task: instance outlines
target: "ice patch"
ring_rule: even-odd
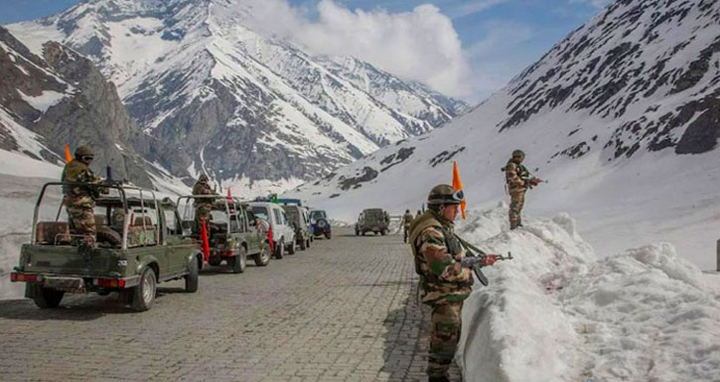
[[[53,106],[56,105],[63,99],[68,96],[66,94],[54,91],[48,90],[43,91],[41,95],[37,96],[30,96],[23,93],[22,91],[18,90],[18,92],[21,96],[22,99],[35,109],[43,113],[47,112],[48,109]]]

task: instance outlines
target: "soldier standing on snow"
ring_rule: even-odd
[[[404,242],[408,242],[407,241],[409,230],[409,228],[411,223],[414,219],[413,215],[410,213],[409,209],[407,209],[403,217],[403,224],[404,238]]]
[[[522,163],[525,157],[525,153],[521,150],[516,150],[512,152],[512,157],[503,169],[506,174],[506,181],[511,200],[509,214],[510,229],[513,230],[522,226],[521,214],[525,200],[525,194],[528,189],[539,184],[541,182],[539,179],[532,177],[527,169]]]
[[[428,199],[428,210],[413,221],[410,227],[410,241],[416,269],[423,291],[422,302],[432,307],[430,348],[427,372],[430,382],[438,382],[449,381],[447,373],[456,352],[461,330],[461,313],[463,302],[470,294],[472,290],[473,278],[471,270],[465,266],[463,260],[466,255],[466,250],[454,232],[454,222],[457,217],[460,203],[464,200],[463,191],[456,191],[451,185],[438,185],[431,190]],[[483,266],[491,265],[497,260],[496,256],[487,256],[483,261]]]
[[[201,218],[204,218],[207,223],[212,210],[213,202],[213,198],[197,198],[194,200],[195,214],[196,219],[200,225]],[[198,180],[195,184],[192,190],[192,194],[195,195],[201,196],[218,195],[209,185],[209,177],[205,174],[201,174]]]

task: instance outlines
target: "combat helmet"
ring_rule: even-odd
[[[209,181],[209,177],[204,173],[200,175],[199,180],[201,182],[207,182]]]
[[[451,185],[441,184],[434,187],[430,192],[427,203],[428,205],[432,205],[451,204],[455,205],[460,204],[464,201],[464,194],[462,190],[455,190]]]
[[[94,151],[90,146],[84,145],[76,148],[74,155],[77,159],[84,156],[88,156],[92,157],[95,155]]]
[[[525,156],[525,155],[524,151],[520,150],[521,149],[517,149],[513,151],[512,156],[514,158],[524,158]]]

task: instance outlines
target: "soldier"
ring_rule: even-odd
[[[99,196],[101,190],[97,187],[79,185],[63,186],[65,196],[64,201],[69,217],[69,226],[71,235],[83,235],[82,243],[92,247],[96,241],[96,230],[94,213],[95,205],[95,201]],[[89,146],[79,146],[74,153],[74,158],[66,165],[62,173],[61,180],[63,182],[93,185],[101,184],[103,181],[100,177],[96,176],[89,167],[94,157],[94,151]]]
[[[403,217],[403,224],[404,238],[404,242],[407,242],[409,232],[409,228],[411,223],[414,219],[413,215],[410,213],[409,209],[407,209]]]
[[[196,219],[199,225],[202,218],[203,218],[207,221],[212,210],[213,202],[213,198],[196,198],[194,201]],[[192,195],[218,195],[209,185],[209,177],[205,174],[201,174],[198,181],[195,184],[192,191]]]
[[[423,291],[422,301],[432,308],[430,346],[427,373],[431,382],[449,381],[447,373],[456,351],[461,329],[461,313],[463,302],[471,293],[473,280],[472,272],[462,263],[467,253],[454,233],[454,221],[457,217],[460,203],[465,199],[463,193],[448,185],[438,185],[431,190],[428,199],[428,210],[412,222],[410,228],[410,241],[416,268]],[[483,265],[492,265],[497,258],[489,255]]]
[[[503,169],[506,174],[506,181],[511,200],[509,215],[510,229],[513,230],[519,227],[522,227],[521,212],[524,205],[526,191],[533,186],[537,186],[540,182],[540,180],[531,176],[528,170],[522,163],[525,157],[525,153],[521,150],[516,150],[512,152],[512,157]]]

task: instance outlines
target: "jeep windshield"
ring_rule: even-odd
[[[365,217],[374,220],[384,220],[384,213],[382,209],[370,209],[365,211]]]
[[[291,207],[283,209],[285,210],[288,220],[289,221],[293,223],[300,224],[301,219],[300,218],[299,209],[294,207]]]
[[[267,220],[269,215],[268,212],[267,208],[262,206],[253,206],[252,209],[253,214],[258,218],[265,220]]]
[[[316,221],[320,219],[327,219],[327,217],[325,211],[317,210],[315,211],[311,211],[310,214],[311,220]]]

